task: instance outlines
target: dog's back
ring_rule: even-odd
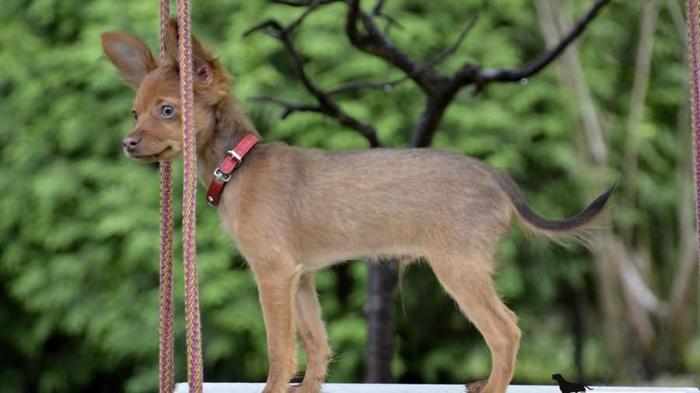
[[[434,149],[377,149],[346,152],[331,152],[315,149],[304,149],[281,144],[265,144],[257,147],[255,152],[236,175],[229,186],[233,191],[223,196],[222,213],[238,222],[234,235],[243,244],[248,238],[246,231],[254,231],[258,240],[261,233],[268,243],[284,244],[303,260],[316,268],[351,258],[408,255],[421,258],[439,249],[490,254],[510,227],[513,216],[532,231],[552,237],[581,229],[600,212],[611,192],[607,192],[581,214],[568,221],[551,221],[541,218],[530,209],[516,185],[505,175],[475,159]]]
[[[514,209],[507,194],[493,176],[493,170],[477,160],[433,149],[378,149],[339,153],[312,149],[302,149],[281,144],[262,145],[232,181],[234,190],[238,181],[243,188],[230,196],[225,204],[235,208],[228,215],[244,221],[246,216],[255,217],[254,231],[265,231],[269,242],[287,242],[304,261],[313,263],[317,267],[350,258],[401,255],[423,256],[435,247],[471,250],[494,246],[508,229]]]

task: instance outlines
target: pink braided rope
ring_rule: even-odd
[[[688,24],[688,35],[689,53],[688,53],[690,77],[690,93],[692,120],[694,159],[695,180],[696,192],[696,223],[698,255],[700,255],[700,60],[699,56],[700,26],[700,4],[699,0],[688,0],[687,4]]]
[[[198,286],[198,277],[195,234],[196,216],[196,179],[197,173],[196,138],[194,133],[193,102],[192,57],[192,49],[190,23],[190,5],[189,0],[178,0],[178,10],[180,85],[180,93],[182,105],[183,147],[184,175],[183,198],[183,250],[185,281],[185,315],[188,369],[189,393],[202,393],[203,387],[203,373]]]
[[[173,227],[172,220],[173,216],[172,199],[171,162],[163,161],[160,166],[161,176],[161,195],[160,200],[162,216],[161,221],[161,237],[160,290],[160,323],[159,364],[160,370],[159,393],[172,393],[174,389],[174,329],[173,325],[174,315],[174,310],[172,297],[173,277]]]
[[[172,393],[174,389],[174,307],[172,298],[173,276],[173,218],[172,195],[172,170],[170,161],[160,161],[160,170],[161,245],[160,254],[160,281],[159,285],[160,297],[160,312],[159,331],[160,335],[159,348],[159,393]],[[166,57],[164,42],[170,14],[170,0],[160,0],[160,51],[161,61]]]

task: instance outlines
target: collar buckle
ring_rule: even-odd
[[[216,179],[217,179],[222,183],[226,183],[230,181],[232,175],[230,173],[228,174],[224,174],[219,167],[217,167],[214,172],[213,174]]]

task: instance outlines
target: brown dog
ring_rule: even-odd
[[[349,152],[334,152],[298,148],[278,143],[257,145],[245,159],[224,190],[219,209],[222,222],[249,263],[256,279],[267,332],[269,373],[264,393],[282,393],[289,389],[289,381],[296,371],[295,332],[297,328],[309,361],[302,384],[290,389],[313,393],[320,390],[331,354],[315,289],[314,271],[341,261],[361,257],[394,256],[424,257],[443,286],[482,334],[492,354],[492,371],[486,383],[473,388],[490,393],[504,392],[511,379],[521,334],[514,314],[501,301],[492,284],[494,250],[515,219],[533,233],[554,237],[581,233],[603,209],[613,189],[608,190],[575,217],[556,222],[539,217],[529,208],[517,186],[510,178],[474,159],[431,149],[378,149]],[[137,38],[116,31],[102,34],[104,52],[136,92],[133,113],[137,123],[124,141],[124,152],[142,162],[176,159],[181,153],[182,144],[178,82],[176,25],[172,23],[166,41],[168,58],[157,62],[145,44]],[[195,40],[193,52],[195,74],[195,113],[199,171],[202,182],[208,185],[221,158],[246,134],[258,134],[238,106],[228,88],[228,75],[216,59]]]

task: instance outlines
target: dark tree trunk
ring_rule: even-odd
[[[566,284],[560,291],[564,297],[564,304],[566,305],[568,317],[570,323],[571,333],[574,345],[573,362],[575,367],[577,380],[582,381],[586,380],[583,360],[583,356],[585,333],[584,305],[582,304],[583,294],[581,292],[570,285]]]
[[[355,282],[349,270],[350,264],[348,263],[342,263],[344,264],[335,265],[332,269],[335,273],[337,281],[336,288],[336,295],[342,307],[345,308],[348,306],[349,297],[355,285]]]
[[[370,383],[387,383],[393,380],[391,366],[394,350],[393,308],[394,304],[394,298],[393,294],[397,279],[397,263],[393,261],[371,261],[368,273],[368,296],[364,310],[367,319],[368,345],[365,382]]]

